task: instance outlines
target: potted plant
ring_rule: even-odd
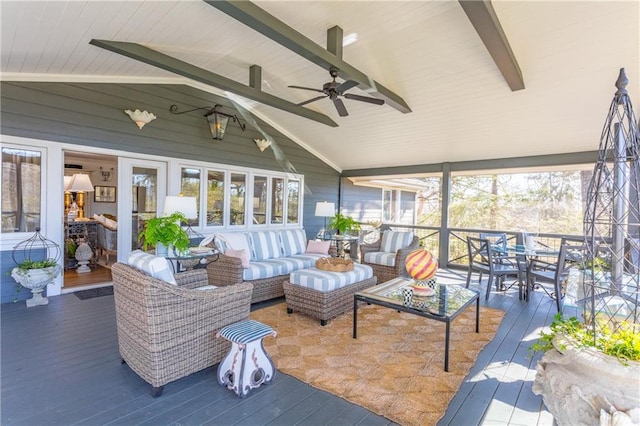
[[[602,316],[595,319],[601,323],[596,327],[590,326],[573,317],[563,319],[561,314],[557,314],[550,327],[550,332],[542,332],[538,341],[530,347],[532,351],[543,351],[544,355],[538,363],[533,388],[534,393],[542,396],[545,404],[554,417],[554,421],[559,425],[582,424],[596,424],[605,425],[612,424],[616,421],[629,420],[640,414],[640,388],[637,381],[640,376],[640,329],[637,324],[619,323],[614,327],[608,327],[609,318]]]
[[[41,295],[45,287],[53,281],[62,271],[62,267],[53,259],[48,259],[36,261],[27,259],[17,265],[11,272],[11,277],[17,282],[24,287],[30,289],[33,295],[31,299],[26,300],[27,307],[29,307],[48,304],[48,299]]]
[[[156,248],[156,254],[160,256],[165,256],[173,250],[177,253],[183,253],[187,251],[190,244],[190,240],[187,232],[182,228],[181,223],[187,221],[186,217],[180,212],[176,212],[168,216],[156,217],[148,220],[139,236],[145,251],[151,245]]]
[[[345,234],[357,234],[360,230],[360,224],[356,220],[349,216],[346,216],[341,213],[336,213],[330,221],[328,225],[329,229],[333,229],[337,230],[338,234],[344,235]]]

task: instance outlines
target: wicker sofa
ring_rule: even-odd
[[[302,229],[288,229],[273,231],[254,231],[214,234],[213,242],[220,254],[218,260],[208,264],[206,269],[209,276],[209,281],[223,286],[243,282],[250,282],[253,286],[252,304],[258,302],[284,296],[283,282],[288,280],[290,273],[297,270],[314,267],[316,260],[329,254],[306,253],[307,243],[306,235]],[[244,250],[248,252],[244,267],[241,258],[228,255],[227,249]],[[239,245],[244,245],[246,249],[239,249]]]
[[[161,395],[165,384],[181,378],[220,362],[230,348],[228,340],[216,338],[216,332],[225,326],[249,318],[252,285],[247,283],[231,286],[196,290],[209,284],[206,272],[202,269],[175,274],[176,285],[170,284],[123,263],[115,263],[112,268],[119,350],[123,360],[131,369],[152,386],[151,394],[155,397]]]
[[[402,232],[386,230],[380,239],[373,243],[360,245],[360,249],[361,263],[371,266],[375,275],[378,279],[378,283],[382,283],[397,277],[407,275],[405,264],[406,257],[412,251],[419,248],[419,238],[410,232]]]

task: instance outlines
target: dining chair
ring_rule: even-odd
[[[516,276],[519,287],[519,298],[522,299],[523,291],[523,286],[522,273],[525,269],[520,260],[514,256],[502,256],[498,259],[495,255],[492,249],[492,242],[487,239],[468,237],[467,241],[469,265],[466,286],[468,288],[471,280],[472,272],[479,272],[479,283],[481,282],[483,274],[488,274],[487,287],[486,295],[485,299],[488,300],[492,283],[495,279],[497,290],[502,290],[501,284],[506,276]]]
[[[555,262],[549,262],[537,257],[533,257],[529,262],[527,268],[527,285],[525,291],[525,299],[528,299],[529,294],[529,289],[541,289],[554,300],[555,298],[558,313],[562,313],[564,294],[563,283],[566,279],[571,268],[575,266],[582,258],[582,254],[584,246],[582,241],[572,240],[562,238],[560,248]],[[554,289],[550,292],[543,284],[552,284]]]

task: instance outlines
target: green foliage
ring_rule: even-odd
[[[594,337],[594,330],[581,322],[575,316],[564,320],[559,312],[550,326],[550,333],[541,332],[539,340],[530,347],[530,354],[539,351],[547,351],[553,348],[552,341],[558,334],[570,337],[577,343],[578,347],[592,347],[601,352],[618,358],[623,364],[629,360],[640,361],[640,330],[635,326],[625,323],[620,324],[613,333],[606,324],[600,324]]]
[[[349,216],[345,216],[341,213],[336,213],[334,217],[330,221],[328,225],[328,229],[336,229],[339,234],[352,233],[356,233],[360,231],[360,224],[356,220]]]
[[[37,261],[29,260],[25,260],[18,265],[17,267],[22,270],[42,269],[55,266],[58,263],[52,259],[47,259],[45,260]]]
[[[155,245],[160,243],[168,247],[172,246],[180,252],[187,250],[190,243],[189,237],[186,231],[182,228],[181,223],[188,221],[181,212],[176,212],[169,216],[160,217],[156,217],[148,220],[143,231],[138,235],[143,244],[145,251],[149,245]]]

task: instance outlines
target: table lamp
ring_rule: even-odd
[[[315,210],[315,216],[320,217],[324,217],[324,227],[322,231],[322,237],[326,239],[327,230],[326,232],[327,222],[327,217],[333,217],[335,214],[335,204],[331,202],[323,201],[325,202],[317,202]]]
[[[85,192],[93,192],[94,188],[91,182],[89,175],[85,174],[78,173],[73,175],[71,180],[68,186],[67,191],[72,192],[76,192],[76,202],[78,206],[78,212],[77,219],[84,219]]]

